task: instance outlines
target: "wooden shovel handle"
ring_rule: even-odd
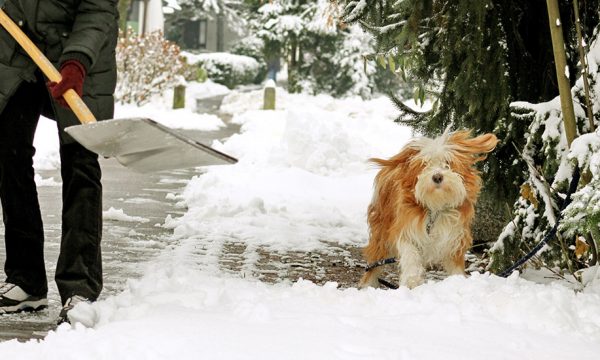
[[[52,64],[48,59],[23,32],[4,11],[0,8],[0,23],[25,51],[42,71],[49,80],[55,82],[60,82],[62,77],[58,70]],[[87,124],[96,122],[96,119],[87,106],[74,90],[69,89],[63,96],[71,109],[75,114],[81,123]]]

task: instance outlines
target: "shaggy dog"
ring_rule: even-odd
[[[423,283],[426,267],[440,265],[450,274],[464,274],[465,264],[464,256],[472,244],[471,224],[474,214],[474,208],[481,185],[481,180],[474,164],[486,158],[484,154],[493,150],[498,141],[495,135],[487,134],[472,138],[469,130],[451,133],[447,132],[435,139],[423,138],[412,140],[396,155],[389,159],[370,159],[382,168],[375,178],[373,199],[368,209],[368,221],[370,229],[370,240],[364,251],[367,262],[371,263],[389,257],[398,257],[401,285],[413,288]],[[377,267],[365,273],[360,282],[360,287],[377,286],[382,267]]]

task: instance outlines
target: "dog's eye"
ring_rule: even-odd
[[[450,166],[448,163],[445,163],[443,166],[444,169],[446,170],[450,170],[451,167]]]

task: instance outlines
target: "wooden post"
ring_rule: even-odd
[[[560,15],[557,0],[547,0],[547,5],[550,29],[552,40],[553,49],[556,71],[557,80],[559,91],[563,116],[563,121],[568,144],[569,148],[572,142],[577,136],[577,132],[570,84],[567,76],[568,72],[565,50],[565,45],[562,30],[562,23],[560,19]]]
[[[185,85],[178,85],[174,87],[173,105],[173,109],[178,109],[185,108],[185,95],[186,89]]]
[[[265,86],[264,91],[264,100],[263,109],[266,110],[275,110],[276,100],[276,89],[275,82],[272,80],[268,80]]]

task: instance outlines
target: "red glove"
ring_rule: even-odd
[[[83,84],[86,73],[85,67],[77,60],[68,60],[61,65],[60,72],[63,80],[58,83],[49,81],[47,85],[50,91],[51,96],[62,106],[66,108],[70,108],[62,95],[68,90],[73,89],[81,98],[83,91]]]

